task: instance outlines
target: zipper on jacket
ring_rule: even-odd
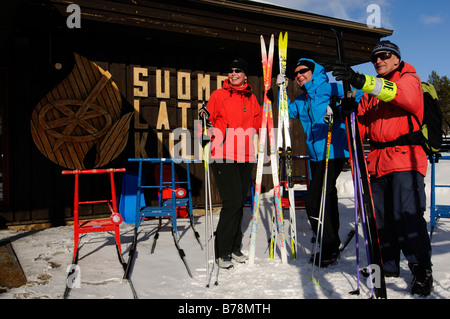
[[[226,129],[222,143],[221,142],[220,146],[224,146],[223,145],[226,139],[227,133],[229,126],[229,125],[228,123]]]
[[[313,103],[310,103],[307,110],[307,113],[311,123],[311,132],[312,140],[313,142],[311,144],[315,154],[315,158],[317,158],[318,160],[317,152],[315,148],[315,144],[314,142],[315,138],[313,132],[313,121],[312,114],[310,112],[312,104]]]

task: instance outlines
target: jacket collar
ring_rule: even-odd
[[[397,69],[393,71],[388,75],[385,77],[383,77],[387,80],[391,81],[395,81],[402,77],[404,74],[409,73],[416,73],[416,72],[415,68],[411,65],[403,61],[402,61]]]
[[[251,86],[247,83],[246,83],[241,87],[237,87],[231,86],[228,79],[225,79],[222,88],[230,92],[231,93],[236,92],[234,93],[239,93],[245,95],[249,94],[253,91],[252,90]]]

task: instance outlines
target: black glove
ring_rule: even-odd
[[[337,63],[331,66],[331,70],[333,70],[332,75],[335,76],[337,81],[348,81],[353,87],[357,89],[361,89],[364,85],[366,80],[364,75],[354,72],[349,66],[342,63]]]
[[[344,118],[347,117],[349,117],[352,112],[357,112],[358,106],[358,102],[355,101],[355,97],[353,96],[349,97],[348,97],[341,100],[341,113]]]
[[[201,108],[199,109],[198,114],[199,119],[203,121],[204,120],[209,120],[210,113],[209,112],[206,107],[206,103],[204,102]]]
[[[206,105],[204,102],[202,106],[199,110],[198,114],[199,120],[201,120],[203,130],[206,126],[207,129],[212,127],[212,125],[209,119],[210,114],[206,107]]]
[[[332,96],[330,99],[330,106],[332,110],[333,118],[337,120],[338,120],[341,118],[340,115],[340,110],[339,108],[341,99],[340,98],[336,96]]]
[[[198,113],[199,120],[201,121],[202,131],[203,132],[213,127],[209,119],[210,114],[206,107],[206,103],[204,102]],[[201,137],[201,142],[203,149],[211,140],[211,138],[206,134],[202,134]]]

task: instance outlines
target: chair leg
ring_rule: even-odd
[[[76,230],[75,232],[74,237],[74,255],[73,260],[74,262],[77,260],[78,252],[79,238],[79,234]]]
[[[120,254],[122,254],[121,248],[120,233],[119,227],[118,224],[115,228],[115,237],[117,246]]]
[[[177,221],[176,212],[174,217],[173,215],[172,218],[172,223],[174,231],[174,232],[178,239],[177,230]]]

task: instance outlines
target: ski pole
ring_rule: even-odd
[[[210,181],[209,160],[209,151],[210,141],[208,135],[207,129],[208,127],[207,123],[209,115],[210,115],[206,107],[206,102],[203,98],[203,104],[201,109],[202,115],[202,128],[203,130],[202,143],[204,154],[204,172],[205,194],[205,223],[206,267],[206,287],[209,287],[211,276],[214,269],[214,261],[213,262],[212,268],[210,271],[210,251],[211,253],[210,241],[213,240],[213,233],[214,231],[212,217],[212,210],[211,187]],[[213,243],[212,249],[213,253],[212,258],[214,259],[214,241]],[[203,96],[205,93],[203,90]]]
[[[323,230],[326,201],[326,197],[327,179],[328,171],[329,155],[331,146],[331,142],[333,123],[333,116],[331,116],[328,125],[327,142],[326,146],[325,163],[324,174],[322,188],[322,192],[320,208],[316,236],[320,238],[319,263],[318,269],[317,284],[320,285],[320,283],[318,279],[320,271],[321,265],[322,250]],[[317,253],[318,241],[316,240],[314,252],[312,274],[311,280],[314,281],[314,273]]]

